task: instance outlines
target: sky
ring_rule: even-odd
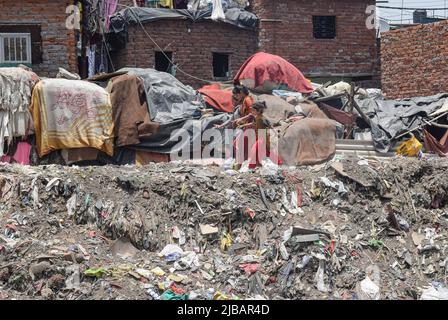
[[[397,7],[426,8],[448,8],[448,0],[385,0],[389,2],[384,4],[378,4],[380,5]],[[381,7],[378,11],[380,17],[384,18],[393,23],[400,23],[403,18],[403,23],[411,23],[413,10],[403,10],[403,16],[402,14],[402,10],[386,9],[381,9]],[[438,17],[442,17],[448,18],[448,10],[440,10],[434,12],[434,16]],[[433,12],[428,10],[428,16],[433,16]]]

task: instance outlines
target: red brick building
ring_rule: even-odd
[[[385,95],[391,98],[400,98],[416,96],[428,96],[448,92],[448,20],[431,24],[425,24],[387,32],[382,34],[381,45],[381,68],[382,88]]]
[[[161,20],[156,22],[143,24],[151,36],[175,64],[185,72],[198,78],[209,80],[228,80],[235,74],[247,58],[257,51],[257,36],[256,31],[247,30],[223,23],[210,21],[197,22],[173,20]],[[170,66],[160,49],[156,47],[138,25],[129,27],[129,41],[126,48],[113,55],[114,68],[129,67],[155,68],[161,71],[166,71]],[[175,75],[179,80],[196,88],[202,86],[204,82],[193,78],[177,70]],[[218,62],[224,68],[223,72],[219,70]]]
[[[60,66],[74,72],[78,72],[78,62],[76,50],[76,40],[75,29],[66,29],[66,20],[69,15],[66,11],[67,6],[72,5],[74,0],[0,0],[0,66],[14,66],[20,63],[31,66],[40,76],[55,76]]]
[[[314,79],[323,78],[358,80],[370,80],[375,77],[375,67],[378,60],[376,48],[376,33],[374,29],[367,29],[366,24],[369,14],[365,12],[369,5],[374,5],[375,0],[323,0],[319,1],[301,0],[252,0],[249,9],[260,18],[258,30],[246,30],[222,23],[209,21],[199,22],[172,20],[160,20],[143,24],[148,33],[180,68],[196,77],[209,80],[220,79],[231,79],[245,59],[258,51],[264,51],[282,56],[296,66],[307,76]],[[113,55],[115,69],[126,66],[135,67],[156,67],[162,58],[158,49],[137,24],[129,28],[129,42],[127,48]],[[176,76],[182,81],[197,87],[204,84],[177,71]],[[225,77],[216,77],[216,63],[228,63],[225,69],[229,71]],[[129,5],[134,1],[128,0]]]
[[[195,87],[200,87],[204,83],[186,75],[183,71],[197,78],[212,80],[220,80],[231,79],[245,60],[257,51],[264,51],[280,55],[296,65],[307,76],[313,78],[351,78],[355,80],[370,80],[374,74],[377,55],[375,48],[375,30],[366,28],[366,21],[369,15],[366,11],[367,6],[374,4],[375,0],[252,0],[249,10],[259,17],[259,26],[253,30],[239,28],[231,24],[209,20],[194,22],[188,19],[180,20],[166,19],[145,23],[144,27],[160,48],[155,45],[142,30],[140,25],[131,25],[128,30],[129,38],[126,48],[112,54],[113,68],[130,67],[154,67],[161,70],[171,69],[165,54],[179,67],[175,75],[182,81]],[[54,76],[60,67],[79,73],[77,50],[77,30],[65,28],[68,15],[65,8],[77,1],[71,0],[0,0],[0,32],[3,46],[0,51],[0,66],[14,65],[20,62],[30,65],[41,76]],[[20,58],[5,51],[4,40],[11,52],[20,44]],[[134,0],[121,0],[120,5],[133,5]]]
[[[323,0],[319,1],[309,0],[252,0],[252,10],[260,18],[259,35],[259,50],[280,55],[296,66],[308,77],[348,77],[356,80],[369,79],[373,76],[376,58],[376,29],[367,29],[366,24],[369,15],[366,11],[367,7],[376,3],[372,0]]]

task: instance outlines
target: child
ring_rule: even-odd
[[[269,157],[273,162],[279,164],[283,164],[276,153],[270,150],[270,134],[269,130],[271,126],[263,114],[267,107],[265,102],[257,102],[252,105],[252,115],[247,117],[248,123],[241,125],[240,128],[248,129],[250,128],[255,130],[255,134],[256,140],[250,151],[248,156],[249,164],[249,168],[253,169],[260,164],[262,159]]]

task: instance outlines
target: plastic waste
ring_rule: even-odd
[[[151,272],[157,276],[164,276],[165,274],[165,272],[159,267],[157,267],[151,270]]]
[[[175,244],[169,244],[164,247],[164,248],[159,254],[159,256],[165,257],[171,254],[178,253],[182,255],[184,251],[182,251],[184,250],[177,245]]]
[[[229,170],[233,170],[234,165],[236,160],[233,158],[229,158],[225,160],[223,164],[223,168],[225,171]]]
[[[189,296],[186,294],[177,294],[171,290],[167,290],[160,296],[161,300],[189,300]]]
[[[379,300],[380,298],[380,288],[368,277],[367,277],[362,281],[361,281],[359,286],[358,295],[361,300]]]
[[[221,249],[222,251],[226,251],[227,249],[231,247],[233,240],[233,239],[230,233],[224,233],[221,239]]]
[[[332,181],[326,177],[321,177],[320,179],[323,184],[328,187],[331,187],[337,190],[339,194],[344,194],[348,192],[348,191],[343,183],[344,182],[339,181],[335,182]]]
[[[103,275],[107,273],[107,270],[104,268],[100,268],[96,269],[88,269],[84,271],[84,274],[89,277],[94,277],[98,278],[103,276]]]
[[[433,282],[431,286],[425,289],[422,293],[420,300],[448,300],[448,289],[442,285],[443,284],[437,282]]]
[[[261,167],[259,171],[260,175],[263,176],[274,176],[278,174],[279,170],[279,166],[271,161],[269,158],[268,158],[261,160]]]
[[[315,280],[317,289],[321,292],[328,292],[329,290],[326,285],[324,281],[325,261],[326,260],[319,260],[319,266],[315,276]]]
[[[181,229],[176,226],[172,228],[172,236],[173,238],[178,240],[179,245],[184,245],[186,242],[186,238],[185,234]]]
[[[362,300],[380,300],[380,271],[378,265],[371,265],[366,268],[366,278],[359,283],[358,282],[357,289],[358,297]]]
[[[284,243],[281,243],[279,247],[279,249],[281,256],[284,260],[288,260],[289,258],[289,254],[286,247]]]
[[[178,252],[173,252],[175,253],[171,253],[165,256],[165,260],[168,262],[174,262],[180,259],[182,255]]]
[[[412,134],[411,133],[412,137],[410,139],[402,143],[397,149],[396,153],[399,155],[410,157],[414,157],[418,156],[423,146],[417,138]]]
[[[147,290],[147,294],[154,300],[160,300],[161,298],[161,297],[154,289],[150,288],[148,289]]]

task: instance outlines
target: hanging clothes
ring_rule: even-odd
[[[173,0],[161,0],[160,2],[160,6],[167,8],[173,9]]]
[[[22,141],[24,142],[19,142],[17,146],[17,149],[13,157],[14,161],[18,163],[19,164],[25,165],[29,165],[30,161],[31,146],[28,142]]]
[[[89,51],[87,52],[88,60],[88,76],[89,78],[94,76],[96,73],[96,66],[95,59],[96,49],[96,45],[92,45],[86,49]]]
[[[173,3],[175,9],[187,9],[188,7],[188,0],[174,0]]]
[[[0,143],[2,144],[0,148],[0,157],[4,154],[3,144],[6,138],[8,147],[12,142],[14,137],[18,137],[26,135],[33,130],[33,127],[28,109],[31,99],[31,94],[35,83],[39,81],[38,76],[32,72],[18,67],[16,68],[0,68]]]
[[[216,21],[221,20],[225,20],[225,15],[223,9],[221,0],[212,0],[213,9],[211,17],[212,20]]]
[[[104,12],[105,10],[106,19],[105,23],[106,31],[110,30],[109,29],[110,21],[110,17],[116,12],[118,4],[118,0],[105,0],[104,5],[105,5]]]

